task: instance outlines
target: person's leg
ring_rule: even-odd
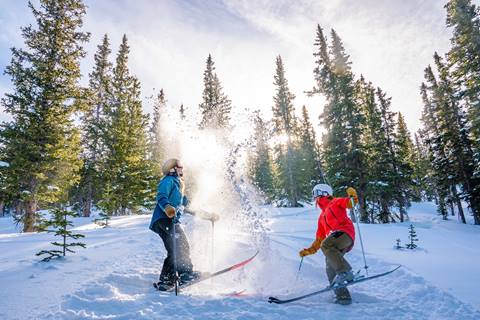
[[[160,236],[167,252],[167,257],[165,258],[159,278],[160,281],[174,278],[173,277],[174,269],[173,263],[174,265],[173,258],[173,227],[172,220],[168,219],[160,219],[155,223],[153,227],[154,231]]]
[[[336,274],[344,272],[347,272],[351,270],[351,266],[344,257],[344,252],[352,245],[352,241],[350,237],[345,233],[341,232],[342,233],[337,232],[329,236],[322,242],[321,249],[325,256],[328,262],[335,272]]]
[[[342,287],[342,288],[333,289],[336,297],[336,302],[345,302],[341,304],[347,304],[351,301],[351,297],[349,291],[346,287]],[[326,273],[330,284],[332,284],[336,274],[335,270],[329,262],[328,258],[325,259],[326,267]]]
[[[193,270],[193,265],[191,261],[190,254],[190,249],[187,237],[183,229],[180,224],[176,224],[175,229],[176,227],[177,239],[176,237],[177,244],[176,242],[177,248],[177,265],[179,274],[184,273],[191,273]]]

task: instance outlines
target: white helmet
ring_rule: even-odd
[[[316,185],[315,185],[312,191],[312,193],[313,199],[314,199],[321,196],[332,196],[333,194],[333,192],[332,187],[326,184],[318,184]]]

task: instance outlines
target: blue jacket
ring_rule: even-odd
[[[177,209],[177,213],[176,222],[180,218],[181,212],[178,211],[179,207],[188,205],[188,199],[181,193],[179,176],[175,175],[167,175],[160,181],[157,188],[156,205],[154,210],[149,228],[153,231],[153,226],[156,221],[160,219],[169,219],[164,210],[167,205],[169,205]]]

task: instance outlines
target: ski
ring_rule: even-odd
[[[187,282],[183,283],[178,286],[178,289],[184,289],[190,286],[198,283],[218,276],[228,272],[231,271],[238,269],[244,266],[250,262],[258,255],[259,251],[257,251],[253,256],[245,260],[233,265],[213,273],[210,273],[200,277],[200,278]],[[164,291],[171,292],[175,290],[175,289],[176,288],[172,287]],[[154,283],[154,286],[158,289],[155,285]]]
[[[333,290],[337,288],[345,287],[362,282],[366,281],[385,276],[395,271],[401,267],[397,265],[397,267],[389,271],[371,276],[358,278],[351,282],[341,285],[333,286],[329,286],[323,289],[307,294],[289,299],[282,300],[275,297],[269,297],[268,302],[270,303],[281,304],[293,302],[319,294]]]
[[[241,297],[247,295],[245,292],[246,292],[246,289],[242,289],[244,290],[235,291],[221,294],[221,296],[230,297]]]

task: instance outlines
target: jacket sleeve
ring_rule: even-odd
[[[317,229],[316,234],[316,239],[320,238],[321,240],[325,239],[325,232],[322,225],[321,220],[322,215],[320,213],[320,215],[318,219]]]
[[[173,185],[171,181],[172,180],[162,179],[158,186],[157,191],[157,203],[162,210],[164,211],[167,205],[171,205],[169,201],[169,196],[172,190],[173,186]]]
[[[338,206],[344,209],[351,209],[352,207],[351,203],[351,199],[347,197],[343,198],[337,198],[337,202]]]

